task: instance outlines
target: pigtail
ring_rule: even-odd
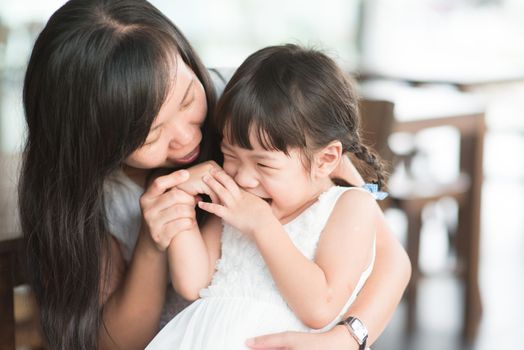
[[[356,142],[349,150],[352,154],[365,163],[374,170],[376,177],[376,182],[380,189],[384,189],[387,174],[385,169],[385,165],[381,158],[366,146],[360,142]]]

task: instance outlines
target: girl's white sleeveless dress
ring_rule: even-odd
[[[255,336],[289,330],[300,331],[315,331],[307,327],[296,317],[280,294],[265,263],[254,242],[231,226],[224,224],[221,242],[221,257],[216,264],[216,270],[210,286],[200,291],[200,298],[187,307],[168,323],[151,342],[146,349],[151,350],[169,349],[176,350],[242,350],[248,349],[244,344],[247,339]],[[317,201],[284,227],[294,244],[308,259],[313,260],[320,235],[340,195],[347,190],[365,190],[358,188],[351,188],[334,186],[321,195]],[[338,323],[356,297],[371,272],[375,255],[373,247],[373,258],[369,266],[362,273],[357,286],[337,317],[320,331],[328,330]]]

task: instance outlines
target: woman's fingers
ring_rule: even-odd
[[[246,344],[250,349],[265,350],[284,350],[291,349],[290,339],[289,335],[291,334],[288,332],[283,332],[279,333],[259,336],[246,340]]]
[[[155,200],[148,202],[142,203],[142,210],[144,218],[148,222],[154,224],[154,221],[158,221],[158,219],[161,214],[161,212],[174,206],[179,205],[183,205],[187,206],[194,207],[196,203],[196,201],[194,197],[182,191],[175,188],[170,190],[166,192],[160,196],[155,198]]]
[[[159,242],[162,247],[167,247],[175,236],[181,232],[194,228],[196,224],[196,216],[194,207],[186,205],[182,205],[175,205],[160,212],[158,217],[155,221],[155,225],[159,225],[159,228],[153,231],[153,239],[158,242]]]
[[[159,212],[157,220],[160,222],[165,223],[182,218],[196,219],[196,215],[194,207],[189,205],[177,204],[163,210]]]
[[[160,236],[161,245],[166,248],[168,247],[174,237],[183,231],[187,231],[193,229],[196,224],[194,219],[187,218],[182,218],[173,220],[165,225],[165,233],[161,238]]]
[[[167,175],[156,178],[147,189],[142,197],[144,197],[147,199],[153,199],[158,196],[162,194],[168,190],[188,180],[189,178],[189,172],[186,170],[179,170]]]
[[[185,218],[181,218],[181,219],[174,220],[170,222],[166,225],[166,228],[169,233],[168,237],[169,236],[171,236],[171,239],[179,233],[185,231],[192,229],[196,223],[194,219]]]

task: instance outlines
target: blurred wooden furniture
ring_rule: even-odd
[[[22,250],[22,245],[16,215],[16,186],[14,180],[18,161],[15,156],[0,155],[0,167],[3,173],[0,179],[0,286],[0,327],[0,350],[15,349],[15,330],[14,307],[14,287],[18,285],[21,281],[21,271],[19,261]]]
[[[463,333],[465,340],[470,341],[474,339],[482,311],[478,280],[479,247],[480,233],[480,211],[484,130],[485,126],[483,108],[475,105],[468,109],[461,110],[455,115],[430,114],[421,108],[419,116],[415,108],[411,114],[408,109],[399,109],[401,114],[396,107],[394,112],[393,103],[381,100],[364,100],[360,103],[364,133],[363,137],[369,141],[386,160],[392,161],[392,154],[387,145],[387,138],[391,132],[404,132],[415,133],[424,129],[440,126],[452,126],[458,129],[461,137],[460,146],[460,168],[461,174],[455,181],[428,186],[428,182],[419,187],[415,181],[406,189],[389,188],[390,196],[389,203],[403,210],[408,218],[407,250],[413,266],[412,278],[407,290],[408,316],[408,329],[412,331],[415,321],[415,305],[417,294],[417,282],[420,274],[418,264],[419,256],[420,232],[422,225],[422,210],[425,205],[445,196],[453,197],[459,205],[458,223],[456,247],[458,256],[458,272],[465,286],[464,303]],[[417,103],[408,99],[408,103]]]
[[[34,306],[30,298],[30,293],[19,293],[15,295],[14,287],[25,284],[26,278],[23,267],[24,252],[17,214],[16,186],[19,164],[19,155],[12,155],[0,154],[0,166],[2,173],[0,180],[0,350],[14,350],[18,346],[35,349],[42,348],[38,325],[34,321]],[[15,300],[17,300],[18,309],[16,314],[21,315],[23,319],[15,318]]]

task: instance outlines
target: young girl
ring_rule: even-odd
[[[361,188],[335,186],[330,176],[337,167],[345,152],[351,152],[371,165],[376,170],[378,183],[382,184],[381,164],[359,140],[358,101],[350,83],[332,60],[322,53],[292,45],[265,48],[251,55],[239,68],[227,86],[217,108],[216,123],[223,136],[221,147],[224,155],[224,171],[215,169],[203,177],[213,203],[199,202],[199,207],[215,215],[200,231],[196,229],[180,233],[170,242],[169,259],[173,286],[185,298],[196,301],[171,321],[150,344],[147,349],[245,349],[247,338],[263,333],[292,330],[328,330],[339,322],[358,293],[372,270],[375,256],[375,237],[377,217],[380,213],[372,195]]]

